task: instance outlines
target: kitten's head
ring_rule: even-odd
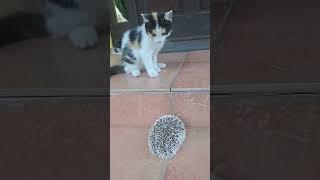
[[[153,40],[157,43],[163,43],[168,36],[170,36],[171,32],[172,18],[173,12],[171,9],[170,11],[163,13],[151,12],[153,13],[147,14],[141,14],[147,35]]]

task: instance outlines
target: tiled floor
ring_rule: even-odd
[[[160,77],[156,78],[149,78],[145,72],[140,78],[134,78],[127,74],[116,75],[110,79],[111,95],[110,99],[111,105],[111,120],[110,124],[111,128],[111,150],[110,154],[111,160],[111,180],[155,180],[159,178],[160,173],[161,159],[153,157],[148,148],[147,143],[148,133],[151,126],[156,119],[165,114],[175,114],[183,120],[187,129],[186,136],[186,140],[174,159],[170,160],[166,167],[165,180],[208,180],[210,175],[210,119],[209,68],[209,50],[178,53],[170,53],[160,54],[159,61],[167,63],[167,68],[160,73]]]
[[[176,91],[202,90],[209,91],[210,73],[210,57],[209,50],[203,50],[199,51],[194,51],[185,53],[168,53],[160,54],[159,61],[167,64],[167,68],[161,71],[160,77],[156,78],[151,78],[144,72],[140,78],[136,78],[128,74],[114,75],[110,80],[110,85],[111,93],[126,92],[144,92],[148,91],[157,92],[170,92],[171,90]]]

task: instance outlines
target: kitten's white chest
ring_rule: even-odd
[[[164,42],[158,43],[153,41],[149,39],[144,45],[143,43],[143,49],[144,47],[145,51],[155,52],[159,52],[162,48],[164,44]]]

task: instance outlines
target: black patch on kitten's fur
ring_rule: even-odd
[[[142,34],[141,31],[136,30],[138,29],[135,29],[131,30],[129,34],[129,38],[132,43],[137,40],[138,40],[139,45],[140,43],[142,38]]]
[[[117,48],[121,48],[122,43],[121,40],[118,40],[115,44],[114,46]]]
[[[136,60],[135,56],[133,54],[131,49],[127,47],[125,47],[122,52],[122,61],[123,61],[129,64],[134,64]]]
[[[145,23],[146,32],[150,34],[152,34],[152,31],[156,28],[157,24],[157,21],[160,27],[165,29],[165,33],[162,35],[167,35],[171,30],[171,26],[172,24],[170,20],[165,19],[165,13],[157,13],[157,20],[150,14],[146,14],[145,17],[148,21],[149,22]]]
[[[163,13],[159,14],[158,15],[158,23],[160,27],[165,29],[165,31],[164,35],[167,35],[171,30],[171,21],[170,21],[166,19],[165,18],[165,14]]]
[[[63,8],[74,9],[80,8],[79,7],[79,3],[78,3],[73,0],[49,0],[49,2],[51,2]]]
[[[148,14],[149,15],[145,15],[146,19],[148,19],[148,21],[149,22],[145,23],[145,28],[147,33],[152,34],[152,29],[153,31],[156,27],[157,23],[155,19],[154,19],[152,15]]]

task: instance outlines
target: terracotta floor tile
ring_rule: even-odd
[[[166,173],[166,180],[210,180],[210,131],[208,127],[204,129],[187,129],[185,142],[184,143],[174,159],[170,160],[167,166]]]
[[[130,93],[124,94],[111,95],[110,102],[110,126],[137,126],[150,127],[155,120],[161,116],[170,112],[170,103],[168,94],[161,94],[149,93],[145,94],[141,93]]]
[[[180,94],[175,94],[173,100],[173,105],[174,113],[184,121],[187,127],[205,127],[209,128],[210,126],[210,95],[209,93],[205,94],[183,93],[183,94],[178,93]]]
[[[173,53],[160,53],[158,58],[159,62],[184,62],[185,58],[186,58],[187,52],[177,52]]]
[[[116,128],[114,127],[110,129],[110,179],[113,180],[158,180],[160,172],[161,161],[153,156],[150,152],[147,143],[148,143],[147,139],[149,130],[148,128]]]
[[[210,90],[210,63],[209,61],[207,62],[186,62],[182,65],[181,69],[176,78],[172,86],[172,90],[174,91],[189,90]]]
[[[141,76],[136,78],[131,75],[127,74],[122,74],[116,75],[111,78],[110,79],[110,91],[113,92],[125,92],[158,91],[170,91],[170,86],[172,83],[176,75],[182,64],[181,63],[177,63],[173,62],[175,63],[167,63],[167,67],[161,71],[160,76],[156,78],[150,78],[147,74],[146,72],[143,72]]]
[[[187,53],[186,57],[186,61],[210,61],[210,50],[199,50],[197,51],[191,51]]]

